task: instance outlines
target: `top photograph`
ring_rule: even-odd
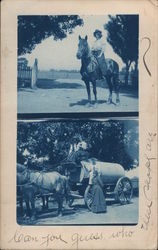
[[[82,16],[74,15],[22,15],[17,18],[18,39],[17,50],[17,101],[18,105],[17,110],[18,114],[60,113],[113,112],[138,112],[138,99],[139,74],[138,63],[139,55],[138,51],[139,31],[139,15],[86,15]]]

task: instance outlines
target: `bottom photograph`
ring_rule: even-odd
[[[34,121],[18,121],[17,128],[17,174],[16,178],[17,188],[16,202],[17,212],[17,223],[21,225],[135,225],[138,223],[139,201],[139,130],[138,119],[120,119],[84,120],[66,120]]]

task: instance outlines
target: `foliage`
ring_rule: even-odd
[[[75,15],[67,15],[41,16],[35,16],[28,15],[30,16],[24,15],[26,16],[18,16],[18,55],[22,55],[26,53],[30,53],[34,49],[36,45],[40,43],[45,39],[51,36],[53,36],[54,40],[62,39],[66,38],[67,34],[71,34],[72,33],[74,28],[79,25],[79,26],[83,24],[82,20],[79,16]]]
[[[130,66],[132,62],[135,62],[136,67],[137,67],[138,61],[138,30],[139,26],[138,24],[139,18],[138,20],[138,15],[118,15],[114,16],[109,16],[109,21],[108,23],[104,25],[104,27],[107,31],[107,36],[108,34],[107,41],[109,42],[113,49],[116,54],[118,54],[126,65],[126,71],[125,82],[127,85],[128,81],[128,73]]]
[[[36,161],[42,157],[44,160],[44,157],[48,159],[47,164],[48,162],[51,166],[60,164],[62,161],[66,161],[68,158],[70,146],[82,140],[87,141],[89,157],[95,157],[102,161],[109,162],[114,162],[119,163],[124,166],[125,169],[132,168],[134,160],[138,160],[138,126],[136,121],[124,122],[119,121],[103,122],[92,121],[90,122],[81,121],[75,122],[68,122],[50,122],[28,123],[20,122],[18,123],[17,144],[17,161],[23,163],[25,159],[30,159],[31,162]]]

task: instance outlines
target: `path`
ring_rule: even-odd
[[[52,86],[49,81],[49,84],[44,82],[40,83],[40,87],[34,90],[30,89],[25,89],[18,91],[18,113],[48,113],[69,112],[67,113],[74,112],[123,112],[138,111],[138,98],[134,94],[130,93],[120,93],[120,98],[121,102],[119,106],[115,106],[115,93],[113,96],[113,103],[109,105],[107,104],[108,94],[109,92],[107,88],[97,87],[97,91],[98,101],[96,104],[89,104],[87,100],[87,96],[86,89],[84,83],[80,80],[68,79],[62,80],[64,79],[59,79],[54,81]]]

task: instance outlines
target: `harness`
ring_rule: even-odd
[[[34,181],[30,182],[32,181],[28,182],[27,181],[30,180],[30,171],[27,169],[26,169],[20,174],[22,174],[27,171],[27,173],[26,183],[22,184],[17,184],[17,187],[22,187],[28,185],[36,185],[38,184],[34,183]],[[41,171],[39,175],[36,179],[35,181],[36,181],[38,180],[41,174],[43,174],[44,171]]]
[[[27,171],[27,174],[26,181],[28,180],[30,181],[23,184],[18,184],[17,187],[19,187],[21,192],[22,192],[22,187],[29,186],[31,186],[32,185],[37,187],[39,191],[38,197],[40,194],[41,196],[41,191],[39,190],[44,190],[48,192],[50,192],[50,189],[45,187],[43,187],[43,176],[44,170],[40,172],[39,173],[38,177],[33,181],[31,183],[30,178],[30,171],[27,169],[26,169],[22,172],[21,173],[21,174],[25,174],[23,173]],[[42,175],[41,185],[40,187],[37,183],[39,179]],[[56,192],[52,193],[49,193],[49,195],[52,195]],[[64,189],[66,189],[65,187]],[[55,189],[53,190],[55,191]]]

